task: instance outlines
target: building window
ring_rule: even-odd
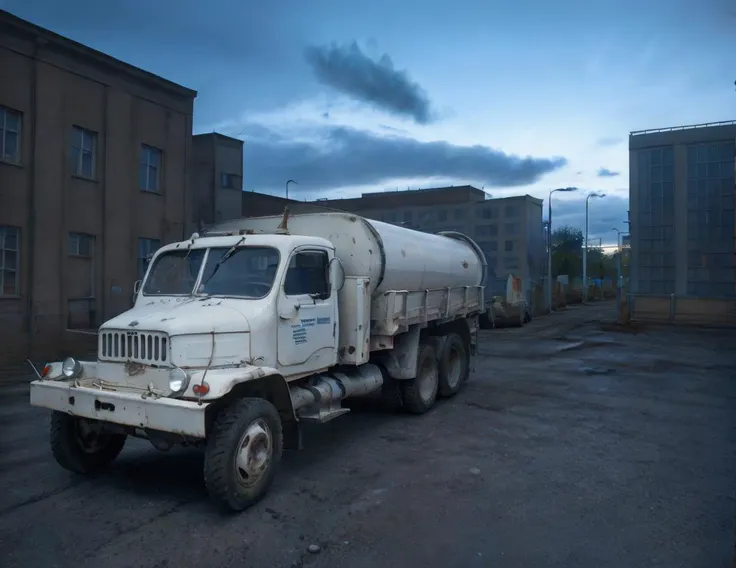
[[[403,218],[404,222],[411,222],[412,220],[412,211],[410,210],[406,210],[408,211],[404,211]]]
[[[505,243],[505,252],[512,252],[514,247],[514,242],[511,240],[506,240]]]
[[[20,241],[20,229],[15,227],[5,226],[0,226],[0,297],[5,296],[15,296],[19,295]]]
[[[489,227],[488,234],[491,236],[497,236],[498,232],[498,226],[494,224],[492,224],[487,227]]]
[[[476,217],[483,219],[490,219],[495,218],[495,210],[489,205],[483,205],[476,208]]]
[[[437,213],[437,221],[440,222],[446,222],[447,220],[447,211],[445,210],[438,210]]]
[[[148,264],[154,254],[161,246],[159,239],[138,238],[138,252],[137,256],[138,272],[138,279],[141,280],[144,278]]]
[[[242,190],[242,177],[236,174],[221,172],[221,187],[227,189]]]
[[[73,126],[72,132],[71,155],[71,163],[73,175],[89,179],[95,179],[95,163],[97,134],[93,131],[87,130],[77,126]]]
[[[67,279],[67,328],[72,329],[91,329],[97,326],[95,265],[94,261],[95,247],[95,236],[86,234],[73,232],[68,235],[67,245],[68,253],[71,258],[68,271],[70,275]]]
[[[518,229],[517,223],[505,223],[504,230],[505,234],[508,235],[515,235],[517,232],[517,227]]]
[[[508,217],[515,217],[518,215],[517,208],[515,205],[506,205],[505,208],[505,216]]]
[[[466,213],[465,209],[458,208],[454,210],[454,218],[457,220],[461,220],[465,218]]]
[[[420,226],[422,226],[426,224],[431,223],[433,219],[432,211],[430,210],[427,210],[419,212],[419,222]]]
[[[68,237],[68,255],[73,256],[89,258],[94,256],[95,237],[91,235],[80,233],[75,233],[71,232]]]
[[[638,224],[638,259],[637,272],[638,292],[644,294],[670,294],[675,292],[675,252],[674,229],[674,167],[673,146],[668,146],[641,150],[638,154],[639,215]]]
[[[15,163],[20,163],[21,117],[21,113],[5,107],[0,106],[0,159]]]
[[[139,169],[139,181],[140,189],[147,192],[160,193],[160,183],[162,155],[162,150],[143,144],[141,149]]]
[[[734,157],[736,149],[733,139],[717,142],[695,144],[688,146],[687,215],[687,293],[694,296],[707,297],[736,297],[736,280],[734,273],[736,269],[733,252],[734,224]]]

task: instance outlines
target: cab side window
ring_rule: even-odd
[[[285,278],[284,291],[287,296],[293,296],[311,294],[325,295],[329,292],[328,271],[329,260],[326,251],[303,251],[292,256]]]

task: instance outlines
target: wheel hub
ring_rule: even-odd
[[[81,418],[78,418],[75,422],[76,438],[80,449],[86,453],[94,454],[103,449],[109,440],[109,434],[102,423]]]
[[[420,396],[425,402],[431,400],[435,391],[436,385],[436,377],[431,364],[425,363],[418,371],[417,376],[418,388]]]
[[[237,451],[235,462],[236,473],[240,483],[248,488],[258,483],[267,470],[272,457],[273,448],[271,430],[263,419],[258,419],[250,424],[243,435]]]
[[[449,354],[448,376],[447,379],[450,386],[454,387],[459,384],[462,374],[463,361],[457,349],[450,349]]]

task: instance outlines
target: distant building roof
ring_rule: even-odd
[[[244,141],[238,138],[233,137],[217,132],[213,131],[208,133],[202,133],[193,135],[193,139],[198,140],[196,139],[203,140],[209,138],[217,138],[238,143],[242,145]]]

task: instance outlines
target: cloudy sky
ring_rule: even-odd
[[[281,194],[288,178],[300,182],[290,192],[303,198],[349,196],[365,191],[471,183],[496,196],[528,193],[546,199],[550,187],[577,186],[581,191],[556,197],[553,221],[583,227],[584,195],[593,190],[604,191],[607,197],[591,201],[591,234],[615,241],[613,226],[624,230],[628,190],[628,131],[734,119],[736,67],[732,57],[736,50],[736,2],[729,0],[418,0],[357,2],[349,0],[281,0],[272,4],[245,0],[0,0],[0,8],[196,90],[195,132],[218,131],[245,139],[244,189]]]

